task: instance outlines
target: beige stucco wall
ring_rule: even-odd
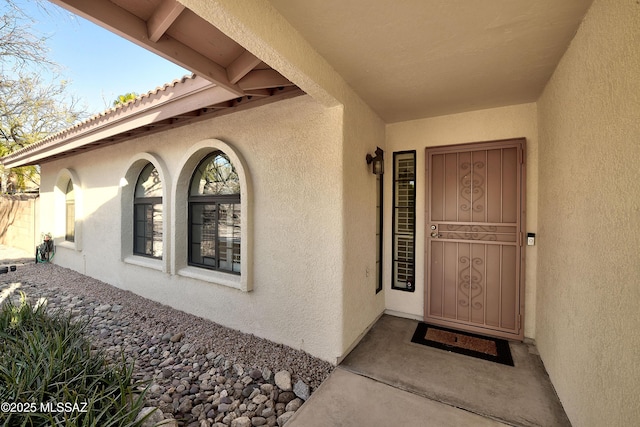
[[[376,293],[377,282],[376,269],[376,250],[378,243],[376,236],[376,202],[377,190],[376,177],[372,172],[371,166],[366,164],[366,153],[373,154],[377,147],[385,149],[385,129],[382,121],[357,99],[353,99],[345,108],[343,153],[344,163],[342,168],[344,193],[343,208],[344,231],[343,238],[344,246],[343,271],[343,355],[350,350],[383,312],[385,301],[384,295],[387,290],[383,288],[382,292]]]
[[[526,137],[526,232],[537,233],[538,155],[538,135],[535,103],[518,105],[397,123],[387,125],[387,151],[385,181],[385,236],[391,236],[391,210],[393,158],[392,153],[398,151],[415,150],[417,163],[416,196],[416,252],[415,292],[408,292],[390,289],[391,249],[391,241],[387,242],[385,249],[387,270],[386,281],[386,309],[393,314],[419,319],[423,318],[424,308],[425,274],[424,246],[425,218],[425,151],[426,147],[522,137]],[[524,332],[527,337],[535,338],[536,269],[538,246],[525,246],[525,307]]]
[[[343,220],[342,277],[335,285],[342,293],[340,320],[342,324],[342,355],[347,352],[384,310],[384,294],[375,294],[375,178],[366,168],[365,156],[379,146],[384,149],[385,137],[384,123],[353,91],[343,79],[285,19],[266,0],[256,0],[249,2],[239,2],[235,0],[179,0],[290,80],[325,107],[341,106],[344,116],[343,131],[343,148],[340,156],[333,159],[342,176],[342,216]]]
[[[56,261],[86,274],[152,299],[215,321],[221,324],[307,351],[326,360],[335,362],[343,353],[342,332],[342,292],[343,234],[341,157],[342,153],[342,107],[326,108],[306,95],[160,133],[42,165],[42,206],[54,206],[54,192],[58,171],[64,169],[76,174],[82,188],[82,217],[78,219],[82,237],[82,251],[59,245]],[[186,254],[165,242],[165,253],[179,261],[164,264],[158,269],[122,262],[122,248],[127,246],[120,234],[122,208],[119,181],[136,160],[158,158],[164,162],[166,182],[175,183],[185,154],[195,145],[213,137],[229,144],[244,161],[250,176],[252,227],[252,291],[248,292],[183,276],[175,266],[183,265]],[[176,206],[166,215],[178,239],[186,237],[178,225],[183,216],[184,206]],[[42,215],[42,228],[48,230],[56,219],[51,215]],[[165,196],[178,201],[170,189],[165,187]]]
[[[540,140],[539,255],[536,339],[541,356],[567,413],[574,426],[637,426],[640,419],[640,270],[640,188],[638,174],[640,167],[640,4],[634,0],[596,0],[538,102]]]

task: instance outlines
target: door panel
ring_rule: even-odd
[[[524,139],[455,146],[428,148],[426,153],[427,177],[426,270],[425,321],[470,331],[518,339],[522,338],[521,316],[523,304],[522,253],[523,196],[524,169],[523,165]]]

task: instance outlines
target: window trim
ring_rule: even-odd
[[[391,204],[392,212],[392,228],[391,226],[392,240],[391,265],[392,269],[391,280],[391,289],[407,292],[415,292],[416,262],[415,258],[416,244],[416,201],[417,161],[416,150],[393,152],[392,198]],[[412,286],[402,287],[396,285],[396,263],[398,259],[396,252],[396,211],[397,207],[396,205],[397,183],[404,181],[410,181],[397,179],[397,156],[412,154],[414,162],[413,180],[414,184],[413,191],[413,228],[412,233],[413,245],[411,254],[413,266],[413,281]]]
[[[67,168],[63,168],[57,172],[53,194],[55,211],[53,218],[52,229],[43,229],[43,232],[51,231],[54,235],[54,242],[57,247],[80,251],[82,250],[82,220],[83,192],[81,182],[77,173],[73,169]],[[73,186],[74,196],[74,241],[70,241],[66,240],[67,202],[66,196],[68,186],[70,182]]]
[[[176,255],[171,257],[171,272],[175,274],[237,289],[246,292],[253,291],[253,228],[251,179],[247,165],[240,153],[232,145],[217,139],[206,139],[191,145],[184,155],[179,163],[179,173],[173,184],[171,192],[175,208],[173,213],[172,222],[175,232],[171,234],[171,244],[172,252]],[[226,155],[234,166],[240,181],[241,243],[241,268],[240,275],[224,271],[212,270],[188,265],[188,202],[191,179],[198,166],[203,159],[215,151],[221,151]]]
[[[147,268],[164,272],[169,272],[170,254],[171,250],[170,246],[171,208],[171,192],[172,184],[164,161],[156,155],[146,152],[135,154],[130,160],[120,179],[121,223],[120,231],[121,235],[121,259],[123,263]],[[163,211],[162,232],[163,252],[160,258],[134,253],[134,240],[135,188],[141,173],[150,162],[158,172],[162,185],[162,207]]]

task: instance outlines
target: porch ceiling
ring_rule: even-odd
[[[458,0],[304,0],[269,0],[272,4],[386,122],[394,122],[528,102],[537,100],[574,35],[592,0],[490,0],[480,1]]]
[[[267,0],[387,123],[536,101],[573,37],[592,0],[487,0],[482,2],[463,0],[303,0]],[[229,91],[230,96],[264,95],[275,88],[293,84],[230,38],[175,0],[51,0],[192,71]]]

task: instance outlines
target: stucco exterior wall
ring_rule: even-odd
[[[541,356],[572,424],[576,426],[637,425],[640,418],[640,366],[638,352],[640,348],[640,285],[640,187],[638,183],[640,156],[640,4],[633,0],[596,0],[538,102],[540,138],[539,256],[536,339]]]
[[[376,250],[378,243],[376,236],[376,214],[377,190],[376,177],[372,172],[371,165],[366,164],[366,153],[374,154],[376,147],[385,148],[385,124],[365,105],[354,98],[345,108],[344,123],[344,143],[343,148],[344,164],[342,169],[343,177],[344,199],[343,203],[344,241],[343,318],[343,355],[347,354],[358,342],[383,312],[385,300],[384,295],[385,289],[376,294],[377,281],[376,270]],[[387,274],[388,270],[384,269],[383,274]]]
[[[390,124],[387,125],[386,147],[387,147],[385,182],[385,235],[391,236],[392,226],[390,213],[392,209],[391,200],[393,192],[393,152],[412,150],[416,150],[416,205],[415,292],[409,292],[391,289],[391,241],[385,247],[385,266],[388,272],[385,276],[386,300],[387,311],[393,314],[422,320],[424,311],[425,279],[425,187],[426,183],[425,168],[425,151],[426,147],[522,137],[526,137],[526,232],[538,233],[537,207],[538,183],[538,135],[535,103],[524,104]],[[536,269],[538,246],[524,246],[526,256],[525,269],[525,303],[524,332],[527,337],[535,338]]]
[[[374,322],[384,309],[383,294],[375,294],[375,178],[366,169],[365,155],[374,151],[377,145],[384,149],[384,123],[353,91],[345,81],[279,13],[268,1],[262,0],[243,2],[232,0],[180,0],[183,4],[208,21],[298,86],[317,101],[327,107],[341,106],[344,115],[343,136],[343,151],[338,166],[343,175],[342,202],[342,213],[344,229],[343,241],[342,278],[338,287],[342,287],[341,318],[343,329],[341,335],[343,355],[358,341],[364,331]]]
[[[218,323],[300,349],[332,362],[342,355],[342,293],[343,227],[342,204],[342,107],[326,108],[306,95],[167,131],[42,165],[42,208],[54,205],[57,174],[62,169],[74,172],[82,187],[82,216],[77,222],[82,234],[82,250],[58,245],[56,261],[88,275],[160,302],[212,320]],[[127,246],[120,233],[122,210],[120,180],[134,163],[139,166],[140,160],[158,158],[164,163],[165,197],[180,200],[170,191],[188,191],[176,184],[184,156],[194,146],[212,138],[225,142],[244,160],[250,179],[252,228],[251,269],[253,280],[249,292],[184,276],[179,269],[187,256],[177,243],[174,247],[165,245],[165,254],[177,260],[154,268],[123,261],[123,247]],[[166,216],[171,225],[169,232],[176,233],[176,239],[187,238],[179,225],[184,219],[184,206],[177,205]],[[42,217],[43,230],[53,226],[54,216]]]

